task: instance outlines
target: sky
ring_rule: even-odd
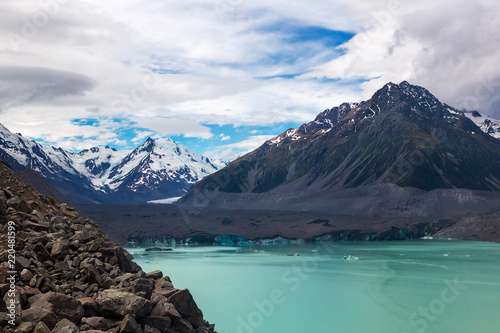
[[[270,138],[290,128],[312,120],[319,112],[346,102],[358,102],[367,99],[385,83],[407,81],[427,88],[444,102],[460,109],[476,110],[500,119],[500,2],[496,0],[421,0],[415,1],[369,0],[209,0],[107,0],[1,0],[0,5],[0,122],[9,129],[44,144],[75,151],[96,146],[108,146],[120,149],[133,149],[149,138],[170,137],[190,149],[210,157],[229,160],[240,153],[254,149]]]

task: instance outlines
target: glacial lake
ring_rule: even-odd
[[[178,246],[168,252],[148,252],[147,256],[142,255],[144,248],[127,248],[146,272],[160,269],[171,278],[176,288],[188,288],[208,321],[216,324],[216,330],[221,333],[247,333],[364,332],[399,333],[414,332],[495,333],[500,331],[500,244],[449,240],[418,240],[402,242],[344,242],[280,245],[253,245],[237,247],[211,246]]]

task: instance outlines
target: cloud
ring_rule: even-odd
[[[221,141],[226,141],[231,139],[232,138],[228,135],[226,135],[222,133],[217,137],[219,137]]]
[[[197,138],[208,139],[213,137],[210,128],[199,124],[199,123],[191,120],[172,118],[156,118],[154,119],[150,119],[138,120],[135,125],[140,128],[153,131],[162,137],[169,136],[183,135],[184,137],[191,138]]]
[[[438,2],[427,0],[412,2],[363,1],[359,0],[349,1],[339,0],[351,9],[353,19],[360,25],[360,33],[340,47],[346,54],[316,67],[309,73],[304,74],[303,78],[324,77],[340,79],[359,78],[368,80],[363,84],[364,98],[368,98],[375,90],[388,81],[398,82],[405,80],[424,86],[444,101],[459,108],[478,109],[500,117],[500,67],[496,64],[500,58],[500,2],[491,0],[469,1],[459,1],[451,0]]]
[[[277,135],[254,135],[245,140],[238,142],[225,145],[219,146],[212,150],[204,153],[205,156],[208,156],[213,158],[231,161],[232,160],[259,147],[268,140],[273,138]]]
[[[365,99],[386,82],[407,80],[425,86],[448,104],[486,111],[492,115],[500,109],[500,67],[496,64],[500,58],[500,4],[495,0],[392,1],[380,0],[320,0],[309,2],[294,0],[253,1],[199,0],[178,1],[144,0],[27,1],[3,0],[0,4],[0,53],[3,66],[0,70],[0,100],[3,124],[30,137],[37,137],[79,147],[78,140],[90,140],[99,145],[106,137],[104,131],[113,130],[118,133],[109,140],[124,141],[123,130],[105,119],[121,119],[121,125],[128,129],[128,145],[137,143],[146,135],[174,135],[204,139],[213,138],[208,125],[263,126],[288,122],[299,123],[310,121],[321,111],[344,102]],[[73,120],[98,118],[98,125],[87,128]],[[53,134],[61,123],[62,134]],[[32,123],[45,124],[35,128]]]
[[[41,102],[46,103],[62,97],[71,96],[83,96],[85,92],[94,88],[96,83],[94,80],[84,75],[73,72],[56,70],[38,67],[6,66],[0,66],[0,101],[7,107],[19,106],[26,104],[37,104]]]

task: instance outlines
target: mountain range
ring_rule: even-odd
[[[145,143],[131,151],[120,151],[108,147],[100,148],[96,147],[75,153],[58,148],[43,146],[16,133],[12,133],[0,124],[0,158],[17,171],[27,168],[32,169],[54,186],[63,195],[76,204],[109,203],[137,203],[183,195],[195,182],[223,167],[225,163],[219,160],[213,160],[188,150],[170,139],[156,139],[148,138]]]

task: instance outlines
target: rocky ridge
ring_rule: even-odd
[[[113,241],[92,221],[81,216],[71,207],[66,204],[57,204],[55,199],[41,195],[18,179],[10,169],[0,160],[0,287],[1,292],[0,307],[0,331],[5,332],[43,333],[48,332],[152,332],[188,332],[197,333],[214,332],[214,326],[203,320],[203,313],[197,306],[188,289],[175,289],[169,277],[163,275],[161,271],[146,273],[132,260],[132,256],[117,243]],[[14,296],[10,293],[11,289],[8,261],[9,249],[8,226],[15,225],[15,261],[16,279]],[[16,313],[14,326],[10,324],[9,313]]]

